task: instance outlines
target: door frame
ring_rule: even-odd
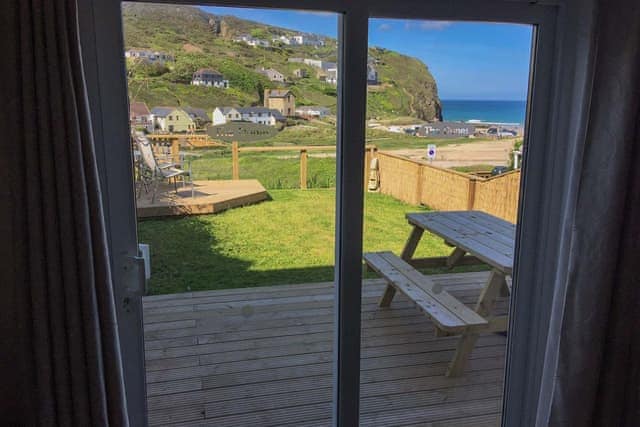
[[[343,65],[339,70],[337,144],[336,254],[336,327],[334,353],[334,425],[357,425],[359,409],[359,389],[362,228],[366,95],[366,67],[368,19],[378,17],[394,18],[521,23],[535,26],[526,133],[527,141],[522,176],[511,314],[502,425],[535,425],[543,397],[530,390],[540,390],[547,344],[551,302],[555,291],[560,285],[561,260],[566,255],[558,237],[563,229],[563,219],[570,216],[573,197],[570,172],[577,146],[569,147],[564,138],[568,134],[561,121],[575,114],[572,104],[583,104],[588,92],[587,87],[577,88],[561,70],[575,65],[566,53],[576,46],[561,44],[570,28],[565,0],[542,3],[516,0],[396,0],[343,1],[335,0],[243,0],[191,1],[155,1],[165,3],[328,11],[340,14],[339,33],[339,55]],[[120,0],[92,0],[81,7],[80,16],[86,74],[111,252],[128,401],[133,426],[146,424],[146,401],[144,395],[144,353],[141,325],[141,289],[130,259],[137,254],[131,154],[128,144],[108,144],[112,141],[128,139],[127,97]]]

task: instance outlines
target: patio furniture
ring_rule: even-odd
[[[407,218],[413,228],[400,258],[390,252],[368,253],[364,255],[365,263],[387,280],[388,285],[378,305],[388,308],[397,290],[401,291],[432,319],[436,327],[437,336],[460,335],[455,355],[447,371],[447,376],[456,376],[460,375],[480,333],[503,332],[507,330],[508,320],[507,316],[492,316],[494,303],[498,296],[509,296],[511,288],[505,277],[512,274],[515,234],[515,225],[485,213],[476,211],[461,211],[459,212],[436,212],[407,214]],[[440,286],[436,286],[430,278],[417,271],[410,263],[425,229],[443,238],[446,243],[454,248],[446,263],[449,268],[455,266],[468,253],[492,268],[473,311],[467,307]]]
[[[144,133],[138,131],[134,133],[134,139],[138,148],[138,177],[139,185],[143,186],[148,191],[149,187],[152,186],[152,203],[154,203],[159,183],[164,180],[171,181],[173,178],[175,192],[177,193],[177,182],[178,178],[182,178],[183,187],[186,187],[187,176],[191,185],[191,197],[195,197],[194,186],[191,170],[186,170],[179,168],[177,164],[169,161],[165,162],[159,162],[153,150],[151,143]]]

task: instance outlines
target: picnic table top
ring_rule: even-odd
[[[508,275],[512,274],[515,240],[515,225],[504,220],[480,211],[443,211],[441,212],[411,213],[406,215],[410,224],[421,228],[441,237],[447,242],[475,256],[482,261]]]

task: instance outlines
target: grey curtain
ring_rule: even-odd
[[[595,17],[593,68],[594,76],[584,152],[578,162],[581,171],[578,180],[577,208],[572,224],[566,293],[555,309],[561,312],[560,336],[552,389],[553,394],[548,424],[554,426],[640,426],[640,2],[633,0],[599,0]]]
[[[0,425],[124,425],[128,424],[113,294],[100,192],[81,61],[75,0],[9,0],[1,6],[0,20],[3,48],[2,96],[3,100],[0,176],[0,257],[2,261],[0,291],[0,310],[2,348],[0,352]]]

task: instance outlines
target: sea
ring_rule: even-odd
[[[504,124],[519,125],[524,125],[526,106],[526,101],[507,101],[485,100],[441,100],[443,117],[443,121],[460,121],[467,122]]]

